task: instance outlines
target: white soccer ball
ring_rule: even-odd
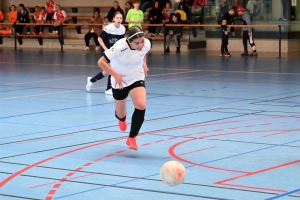
[[[180,184],[184,181],[186,173],[186,169],[185,168],[180,162],[174,161],[170,161],[168,162],[167,162],[161,167],[160,174],[162,181],[166,184],[170,186],[176,186]]]

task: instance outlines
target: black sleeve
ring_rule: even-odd
[[[103,41],[105,38],[108,34],[107,32],[103,30],[100,34],[99,36]]]
[[[26,13],[24,18],[26,19],[26,23],[30,23],[29,14],[27,10],[26,9]]]

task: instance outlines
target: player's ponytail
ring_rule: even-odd
[[[136,39],[142,37],[144,37],[144,33],[141,28],[137,26],[132,26],[134,27],[129,28],[128,33],[128,37],[127,39],[131,42]]]

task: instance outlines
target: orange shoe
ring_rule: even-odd
[[[43,32],[40,32],[37,34],[42,35],[43,35]]]
[[[130,142],[128,141],[130,141],[130,137],[128,137],[126,143],[128,146]],[[134,139],[137,140],[136,136]]]
[[[136,139],[135,138],[131,138],[129,136],[127,140],[129,148],[134,150],[138,150],[138,147],[136,143]]]
[[[118,124],[121,131],[124,132],[126,131],[127,127],[126,119],[125,121],[121,121],[119,120]]]
[[[34,32],[30,33],[33,35],[36,35],[36,33]]]

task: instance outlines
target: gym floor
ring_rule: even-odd
[[[145,200],[228,199],[243,200],[282,199],[291,200],[300,198],[299,168],[300,164],[300,66],[297,56],[286,56],[282,59],[277,59],[275,54],[242,58],[236,53],[230,58],[220,58],[217,54],[194,51],[190,53],[163,55],[159,52],[151,52],[148,56],[149,75],[146,79],[147,95],[146,119],[137,140],[139,151],[129,150],[125,142],[130,128],[130,124],[125,133],[120,131],[114,113],[114,101],[112,97],[104,94],[107,78],[95,83],[90,93],[85,90],[86,78],[97,74],[101,69],[96,65],[100,54],[96,52],[68,51],[64,52],[52,51],[22,50],[15,52],[11,49],[0,49],[0,200],[26,199],[39,200],[63,199],[70,200],[118,200]],[[185,166],[187,171],[184,183],[175,187],[166,186],[161,180],[159,174],[161,166],[169,160],[177,160]],[[134,108],[129,97],[128,102],[128,119],[129,123]]]

